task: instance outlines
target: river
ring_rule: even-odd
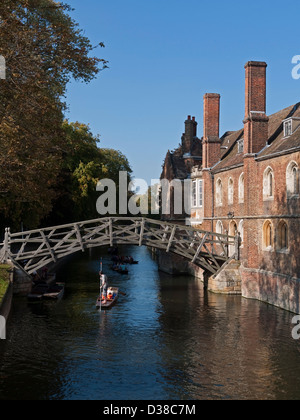
[[[61,267],[57,274],[58,280],[66,283],[65,295],[61,301],[34,304],[28,303],[26,298],[15,298],[7,327],[7,340],[0,340],[0,400],[169,400],[236,399],[300,399],[300,342],[291,337],[293,314],[257,301],[248,300],[235,296],[225,296],[204,292],[202,283],[192,277],[173,277],[159,272],[148,248],[128,247],[121,250],[124,255],[132,255],[139,260],[139,265],[129,266],[129,276],[122,276],[109,270],[110,258],[104,250],[96,250],[77,255]],[[98,275],[101,257],[111,285],[118,286],[122,293],[117,304],[109,311],[98,312],[95,307],[98,290]]]

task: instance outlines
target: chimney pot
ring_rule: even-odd
[[[204,95],[204,138],[208,139],[211,137],[215,138],[219,138],[219,130],[220,108],[220,94],[208,93]]]
[[[249,61],[245,66],[246,71],[245,84],[245,109],[244,132],[244,154],[254,154],[259,152],[266,144],[268,140],[268,118],[266,115],[266,70],[267,64],[264,62]]]
[[[204,95],[204,125],[202,157],[203,167],[208,169],[218,162],[221,156],[221,142],[219,137],[220,103],[220,95],[213,93],[208,93]]]

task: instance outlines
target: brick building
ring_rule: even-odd
[[[196,165],[201,165],[202,159],[202,141],[197,136],[197,123],[194,117],[189,116],[185,122],[185,132],[182,134],[181,143],[174,151],[168,151],[164,161],[163,168],[161,176],[161,180],[166,180],[170,182],[174,180],[178,180],[182,182],[185,180],[190,178],[192,168]],[[162,220],[167,220],[182,224],[185,224],[186,218],[191,216],[184,211],[184,206],[182,206],[182,212],[180,213],[174,210],[174,189],[172,186],[169,190],[170,197],[168,197],[168,202],[170,202],[170,211],[166,214],[162,214]],[[183,184],[181,188],[183,189]]]
[[[242,296],[258,299],[300,314],[300,247],[298,237],[300,230],[300,200],[299,177],[300,153],[300,102],[269,116],[266,115],[266,72],[267,64],[262,62],[248,62],[245,67],[246,72],[245,109],[244,127],[237,131],[227,132],[220,138],[219,132],[220,94],[205,94],[204,99],[204,129],[202,141],[202,158],[190,171],[192,182],[192,209],[189,223],[202,229],[234,235],[239,230],[242,240],[240,274],[242,282]]]

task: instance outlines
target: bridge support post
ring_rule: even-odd
[[[235,260],[238,261],[240,260],[240,252],[241,238],[240,233],[239,231],[235,237]]]
[[[9,258],[10,250],[9,239],[10,241],[10,228],[6,228],[5,230],[4,245],[4,249],[3,262],[7,262]]]

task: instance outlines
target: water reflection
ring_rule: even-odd
[[[204,292],[201,283],[190,277],[172,277],[159,272],[147,248],[123,248],[124,255],[134,255],[141,263],[130,267],[129,276],[121,276],[109,270],[110,258],[103,250],[77,255],[59,271],[59,280],[67,282],[66,295],[62,301],[30,305],[23,299],[15,299],[12,314],[8,323],[8,336],[6,341],[0,341],[0,399],[108,399],[112,400],[161,399],[300,399],[300,343],[291,337],[293,315],[265,304],[236,297],[228,297]],[[101,258],[112,285],[119,287],[123,294],[116,305],[111,311],[99,313],[94,307],[98,291],[98,274]]]

